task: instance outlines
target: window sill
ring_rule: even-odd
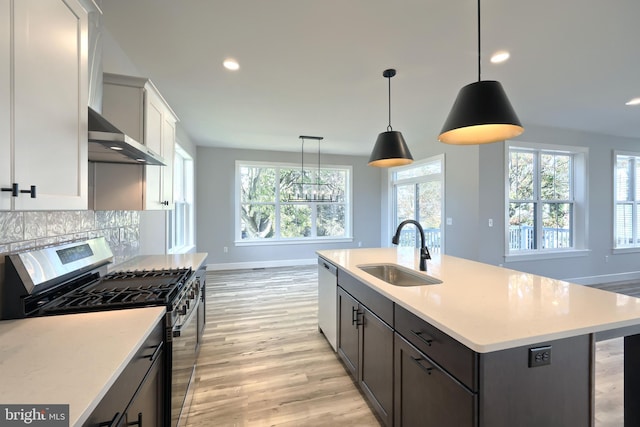
[[[346,237],[344,238],[335,238],[295,239],[263,240],[237,240],[234,242],[235,246],[268,246],[291,245],[330,243],[345,243],[354,241],[352,237]]]
[[[561,258],[580,257],[588,256],[592,251],[588,249],[571,249],[569,250],[554,250],[534,252],[528,252],[520,254],[509,254],[504,256],[505,263],[525,261],[532,261]]]
[[[612,254],[619,254],[632,253],[636,253],[640,252],[640,247],[621,247],[619,248],[615,248],[612,250]]]
[[[196,249],[194,245],[188,245],[186,246],[182,246],[173,248],[168,250],[167,253],[170,254],[182,254],[195,252],[195,248]]]

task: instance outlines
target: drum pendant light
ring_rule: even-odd
[[[497,81],[481,81],[480,8],[480,0],[478,0],[477,12],[478,26],[478,81],[465,86],[460,90],[438,138],[442,142],[450,144],[468,145],[490,143],[513,138],[523,133],[524,129],[509,101],[501,84]]]
[[[383,72],[383,76],[388,79],[389,83],[388,109],[389,113],[389,123],[386,131],[379,134],[370,157],[368,165],[376,167],[391,167],[409,164],[413,162],[413,158],[400,131],[393,131],[391,125],[391,97],[390,80],[396,73],[396,69],[388,69]]]

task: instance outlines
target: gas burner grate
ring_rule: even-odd
[[[56,299],[42,308],[43,314],[55,314],[150,306],[165,305],[170,309],[172,303],[192,273],[190,268],[184,269],[158,270],[146,270],[109,273],[92,284],[85,287],[78,288]]]

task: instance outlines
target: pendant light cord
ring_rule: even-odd
[[[318,187],[319,189],[320,181],[320,140],[318,140],[318,170],[316,178],[316,184]]]
[[[478,42],[478,81],[481,81],[481,27],[480,0],[478,0],[477,3],[477,14]]]
[[[388,117],[389,115],[387,131],[391,131],[392,130],[391,123],[391,102],[390,100],[391,96],[391,92],[390,83],[391,77],[387,77],[388,79]]]
[[[301,137],[300,138],[302,141],[301,160],[301,184],[304,184],[304,146],[305,138]]]

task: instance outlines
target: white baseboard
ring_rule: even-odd
[[[278,260],[266,261],[254,261],[234,263],[229,263],[207,264],[207,271],[235,270],[242,269],[273,268],[271,267],[284,267],[308,265],[312,265],[317,264],[317,258],[313,258],[311,259]]]
[[[615,282],[640,280],[640,271],[633,272],[629,272],[609,274],[596,276],[589,276],[576,278],[564,279],[563,280],[574,283],[585,285],[590,285]]]

